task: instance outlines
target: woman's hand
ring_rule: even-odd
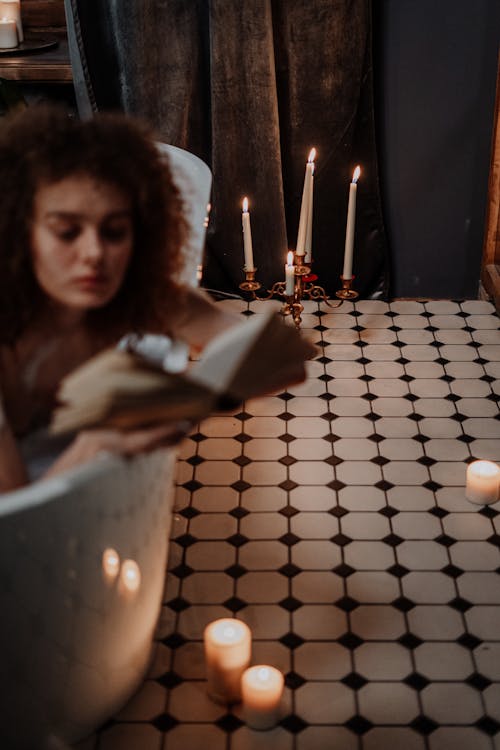
[[[69,446],[54,463],[45,474],[43,478],[50,477],[89,461],[103,453],[109,453],[126,456],[132,456],[162,447],[173,445],[180,441],[192,427],[191,423],[187,421],[159,425],[126,431],[115,429],[103,429],[87,430],[80,432]]]

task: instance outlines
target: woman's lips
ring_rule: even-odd
[[[93,288],[100,287],[107,284],[108,279],[105,275],[99,274],[90,275],[79,277],[75,280],[75,284],[80,287],[87,288]]]

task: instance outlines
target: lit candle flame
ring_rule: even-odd
[[[316,155],[316,149],[313,147],[310,152],[308,158],[308,162],[310,163],[314,162]]]
[[[355,169],[353,173],[352,182],[356,184],[360,176],[361,170],[359,164]]]
[[[290,268],[293,264],[293,255],[294,257],[293,251],[289,251],[287,255],[287,264]]]
[[[268,681],[269,677],[269,670],[267,667],[263,667],[258,670],[258,679],[263,682]]]
[[[248,204],[249,206],[248,198],[246,197],[244,197],[242,204],[242,209],[244,213],[248,212]]]

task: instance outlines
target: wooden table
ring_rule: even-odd
[[[36,53],[23,55],[0,56],[0,77],[20,82],[45,83],[72,83],[72,72],[69,55],[67,38],[59,38],[57,47]],[[54,34],[44,34],[42,37],[53,38]]]

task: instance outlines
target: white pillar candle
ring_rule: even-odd
[[[360,167],[357,166],[353,174],[352,180],[350,184],[346,229],[344,263],[342,277],[345,279],[352,279],[352,267],[355,227],[356,209],[357,182],[360,175]]]
[[[477,504],[487,504],[494,503],[499,499],[500,485],[500,467],[496,464],[490,461],[484,460],[480,460],[472,462],[468,465],[466,473],[466,498],[470,501]]]
[[[314,161],[316,154],[315,148],[311,148],[306,166],[303,189],[300,215],[296,251],[296,256],[304,256],[305,252],[305,248],[307,231],[307,226],[309,214],[309,204],[312,210],[312,195],[313,185]]]
[[[13,21],[15,22],[16,26],[18,40],[14,46],[16,46],[18,42],[22,42],[24,38],[21,16],[21,7],[20,0],[0,0],[0,18]]]
[[[18,44],[18,35],[15,21],[2,18],[0,18],[0,48],[3,49],[15,48]]]
[[[243,706],[243,716],[248,726],[254,729],[263,730],[272,728],[277,724],[280,718],[281,703],[284,686],[284,677],[280,671],[270,666],[259,665],[247,669],[243,675],[241,682],[241,687]]]
[[[219,703],[229,703],[238,701],[241,697],[241,679],[250,662],[251,652],[251,631],[245,623],[235,619],[228,618],[216,620],[208,625],[204,631],[204,647],[209,696]]]
[[[295,289],[295,267],[293,264],[293,252],[289,250],[287,257],[287,262],[285,265],[285,294],[288,296],[293,296]]]
[[[312,234],[313,212],[314,179],[314,168],[311,180],[311,191],[309,196],[307,224],[306,228],[305,245],[305,250],[304,263],[307,264],[312,261]]]
[[[242,205],[242,224],[244,248],[244,267],[246,271],[251,271],[255,270],[253,256],[252,238],[251,233],[250,216],[248,208],[248,198],[244,197]]]

